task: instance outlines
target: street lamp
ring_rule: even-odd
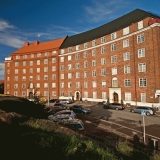
[[[48,74],[48,108],[50,105],[50,88],[49,75],[49,55],[48,57],[49,53],[47,51],[47,59],[48,63],[47,61]]]

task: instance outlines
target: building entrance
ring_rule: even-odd
[[[76,100],[79,101],[80,100],[80,96],[79,92],[76,92]]]
[[[118,103],[119,99],[118,101],[118,95],[115,91],[113,94],[113,103]]]

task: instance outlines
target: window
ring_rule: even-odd
[[[111,56],[111,63],[116,63],[117,61],[117,56]]]
[[[7,74],[10,74],[10,70],[7,70]]]
[[[117,73],[117,68],[112,68],[112,75],[116,75]]]
[[[141,102],[146,102],[146,93],[141,93]]]
[[[44,96],[48,96],[48,91],[44,91]]]
[[[129,27],[127,27],[123,29],[123,35],[129,34]]]
[[[7,67],[10,67],[10,63],[7,63]]]
[[[19,66],[19,62],[15,62],[15,67],[18,67]]]
[[[7,77],[7,81],[10,81],[10,77]]]
[[[15,69],[15,74],[18,74],[18,69]]]
[[[56,71],[56,66],[52,66],[52,71]]]
[[[64,49],[61,49],[61,54],[64,54]]]
[[[48,72],[48,67],[44,67],[44,72]]]
[[[86,43],[84,43],[84,49],[88,48],[88,44]]]
[[[106,63],[106,58],[101,58],[101,65],[105,65]]]
[[[106,69],[102,69],[101,71],[101,75],[104,76],[106,76]]]
[[[140,78],[139,81],[139,86],[142,87],[146,87],[147,86],[147,82],[146,78]]]
[[[40,83],[37,83],[36,86],[38,88],[40,88]]]
[[[30,61],[30,66],[33,66],[33,61]]]
[[[71,70],[72,68],[72,64],[68,64],[68,70]]]
[[[116,44],[111,44],[111,51],[115,51],[116,49]]]
[[[44,80],[48,80],[48,75],[44,75]]]
[[[80,46],[78,44],[76,47],[76,50],[80,50]]]
[[[56,92],[54,91],[52,91],[52,96],[56,96]]]
[[[48,88],[48,83],[44,83],[44,88]]]
[[[60,74],[61,79],[64,79],[64,74]]]
[[[29,79],[31,82],[33,80],[33,76],[30,76]]]
[[[55,80],[56,79],[56,75],[54,74],[52,74],[52,80]]]
[[[34,54],[31,54],[30,57],[33,58],[34,58]]]
[[[84,78],[87,78],[88,76],[88,72],[84,72]]]
[[[105,43],[106,41],[105,35],[104,37],[101,37],[101,43]]]
[[[26,61],[23,61],[23,66],[26,66]]]
[[[76,78],[80,78],[80,73],[78,72],[76,72]]]
[[[138,22],[138,29],[142,29],[143,27],[143,21],[139,21],[141,22]]]
[[[33,68],[30,68],[29,71],[29,73],[33,73]]]
[[[52,51],[52,55],[55,55],[56,53],[56,51]],[[63,49],[62,48],[62,50],[63,50]],[[61,51],[61,53],[62,53],[62,52]]]
[[[27,55],[23,55],[23,58],[27,59]]]
[[[124,61],[130,60],[130,52],[127,52],[123,54],[123,57]]]
[[[129,92],[125,92],[125,101],[131,101],[131,93]]]
[[[102,99],[106,99],[107,97],[106,96],[106,92],[102,92]]]
[[[71,51],[72,53],[72,48],[70,46],[68,49],[69,54]]]
[[[48,64],[48,59],[44,59],[44,64]]]
[[[140,44],[138,43],[143,43],[144,41],[144,34],[140,34],[142,35],[138,35],[137,38],[137,43]]]
[[[80,82],[76,82],[76,88],[80,88]]]
[[[105,47],[101,47],[101,54],[104,54],[106,52]]]
[[[96,60],[92,60],[92,66],[96,66]]]
[[[80,68],[80,64],[78,63],[76,63],[76,67],[75,65],[76,69],[78,69]]]
[[[96,40],[92,40],[92,46],[95,46],[96,44]]]
[[[123,48],[129,47],[129,39],[125,40],[123,42]]]
[[[70,61],[72,59],[71,56],[72,55],[68,56],[68,61]]]
[[[87,68],[88,66],[88,62],[84,62],[84,68]]]
[[[24,69],[22,70],[23,74],[26,74],[26,69]]]
[[[71,97],[72,96],[72,92],[69,91],[68,93],[68,97]]]
[[[60,93],[60,96],[64,96],[64,92],[62,90]]]
[[[71,88],[72,87],[72,83],[70,82],[68,82],[68,88]]]
[[[93,98],[96,99],[97,97],[97,92],[93,92]]]
[[[52,63],[56,63],[56,58],[52,58]]]
[[[141,72],[146,72],[146,64],[145,63],[141,63],[139,64],[138,65],[138,71]]]
[[[37,75],[36,78],[36,80],[40,80],[40,75]]]
[[[80,55],[79,54],[75,54],[75,59],[79,59],[80,57]]]
[[[131,85],[131,80],[129,79],[125,79],[124,82],[124,86],[126,87],[130,87]]]
[[[115,76],[112,80],[112,87],[118,87],[118,81],[116,77]]]
[[[26,81],[26,76],[22,76],[22,81]]]
[[[94,71],[96,70],[92,71],[92,76],[95,77],[96,75],[96,71]]]
[[[22,96],[26,96],[26,91],[22,91]]]
[[[115,32],[111,34],[111,40],[117,39],[116,38],[116,32]]]
[[[106,81],[102,81],[102,88],[106,88]]]
[[[64,57],[60,57],[60,62],[64,62]]]
[[[22,84],[22,88],[26,88],[26,84]]]
[[[138,49],[138,58],[145,57],[145,48],[141,48],[143,49]]]
[[[88,92],[84,92],[84,98],[88,98]]]
[[[41,53],[39,53],[38,52],[37,57],[41,57]]]
[[[71,79],[72,77],[72,73],[68,73],[68,79]]]
[[[130,66],[124,66],[124,73],[126,74],[130,73]]]
[[[56,83],[52,83],[52,88],[56,88]]]
[[[40,65],[40,60],[37,60],[37,65]]]
[[[96,54],[96,50],[92,50],[92,56],[95,56]]]
[[[64,65],[61,65],[60,68],[61,71],[65,70],[64,69]]]
[[[92,81],[92,87],[95,88],[97,87],[96,82],[97,81]]]
[[[88,88],[88,82],[84,82],[84,88]]]
[[[87,52],[84,52],[83,57],[86,58],[87,58]]]
[[[18,55],[17,54],[16,59],[20,59],[20,56]]]
[[[18,96],[18,91],[14,91],[14,96]]]
[[[49,56],[49,53],[47,52],[45,52],[45,56]]]
[[[37,73],[40,73],[40,68],[37,68]]]
[[[64,88],[64,82],[62,82],[61,84],[60,82],[60,87],[63,88]]]
[[[18,76],[15,76],[14,79],[14,81],[18,81]]]

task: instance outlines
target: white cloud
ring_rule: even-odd
[[[3,79],[4,77],[4,63],[0,63],[0,79]]]
[[[13,29],[14,27],[14,26],[9,24],[9,23],[1,19],[0,20],[0,31],[3,31],[7,29]]]
[[[106,19],[110,19],[115,15],[117,14],[118,10],[119,10],[128,6],[129,3],[123,0],[118,0],[120,1],[114,0],[100,0],[102,1],[93,0],[93,5],[85,7],[85,8],[87,19],[90,22],[98,22],[102,21]]]

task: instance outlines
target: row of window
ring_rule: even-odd
[[[140,34],[142,35],[138,35],[137,38],[137,43],[141,43],[144,42],[144,34]],[[129,28],[130,27],[127,27],[123,29],[123,35],[126,35],[130,33]],[[113,33],[111,33],[111,40],[115,40],[117,37],[117,33],[115,32]],[[143,21],[142,21],[138,23],[138,29],[142,29],[143,27]],[[106,37],[104,36],[102,37],[101,38],[101,43],[105,43],[106,41]],[[92,42],[91,46],[93,47],[97,45],[96,40],[92,40]],[[86,49],[89,47],[87,42],[85,43],[84,44],[83,48]],[[80,45],[77,45],[75,49],[76,49],[76,51],[80,50]],[[72,47],[69,47],[68,50],[69,53],[72,52]],[[64,49],[61,49],[61,54],[64,54]],[[111,45],[111,49],[112,51],[112,47]]]
[[[139,78],[139,87],[145,87],[147,86],[147,82],[146,78]],[[131,87],[131,80],[129,79],[125,79],[124,82],[124,87]],[[118,82],[117,78],[113,78],[112,81],[112,87],[118,87]],[[92,87],[95,88],[97,87],[97,83],[96,81],[92,81]],[[102,81],[101,86],[103,87],[101,88],[106,88],[106,81]],[[88,88],[88,86],[89,82],[84,82],[83,86],[84,88]],[[76,88],[80,88],[80,82],[75,82],[75,84]],[[68,88],[72,88],[73,83],[72,82],[68,82]],[[60,84],[60,88],[64,88],[65,87],[65,83],[63,82],[61,83]],[[41,87],[40,84],[41,83],[36,83],[36,86],[34,87],[39,88]],[[44,88],[48,88],[48,83],[44,83],[43,86]],[[25,83],[23,85],[22,83],[22,88],[24,89],[28,87]],[[14,88],[17,89],[19,88],[19,85],[18,84],[14,84]],[[52,84],[52,88],[56,88],[56,83],[52,83],[51,86]],[[33,88],[33,83],[31,83],[30,86],[30,88]],[[11,88],[10,87],[9,83],[8,85],[7,83],[7,89]]]

